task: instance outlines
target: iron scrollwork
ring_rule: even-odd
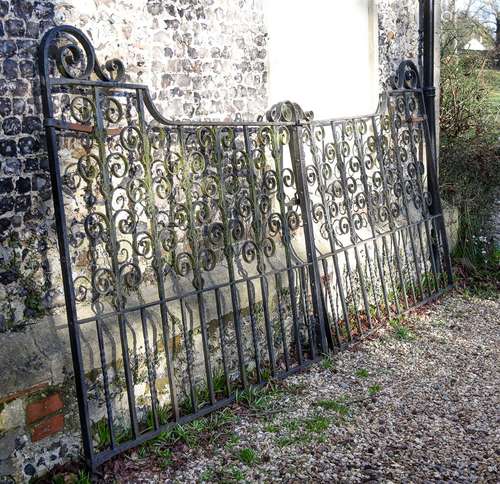
[[[93,468],[146,436],[153,437],[168,425],[189,420],[232,401],[236,388],[265,383],[265,374],[280,378],[308,365],[330,346],[337,348],[370,331],[376,322],[438,293],[446,286],[439,273],[446,261],[445,236],[438,221],[442,214],[430,214],[432,198],[427,188],[423,146],[428,136],[418,71],[411,61],[402,62],[393,81],[393,90],[383,95],[377,113],[352,119],[316,121],[312,113],[289,101],[277,104],[255,122],[220,123],[167,120],[156,108],[146,86],[126,83],[124,63],[115,59],[99,64],[89,39],[75,27],[61,26],[46,32],[40,48],[40,68],[57,226],[85,455]],[[90,388],[102,386],[104,416],[111,437],[105,448],[96,448],[89,402]],[[125,386],[125,414],[115,407],[112,390],[119,371],[111,368],[106,337],[114,331],[119,340],[119,354]],[[90,329],[97,334],[100,384],[90,385],[84,367],[82,345]],[[130,353],[137,345],[137,331],[141,332],[149,398],[137,397],[139,356]],[[115,436],[117,421],[127,422],[129,439],[121,444]],[[160,373],[169,382],[162,398],[157,384]],[[169,421],[160,420],[161,405],[168,406]],[[146,428],[145,412],[150,408],[153,424]],[[218,371],[222,371],[224,390],[217,388]]]

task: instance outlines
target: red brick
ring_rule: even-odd
[[[26,411],[26,420],[28,424],[36,422],[47,416],[52,414],[58,411],[63,408],[63,402],[59,394],[55,393],[41,400],[28,404]]]
[[[61,414],[50,417],[44,420],[32,429],[32,442],[36,442],[63,430],[64,424],[64,415]]]

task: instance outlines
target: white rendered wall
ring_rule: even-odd
[[[365,114],[373,112],[377,107],[379,89],[378,78],[378,57],[377,20],[375,0],[264,0],[264,17],[269,37],[268,49],[269,59],[269,105],[285,100],[297,101],[304,110],[313,110],[316,119]]]

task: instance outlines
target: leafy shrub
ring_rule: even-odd
[[[500,128],[495,111],[499,108],[491,102],[491,71],[496,75],[500,73],[487,70],[487,59],[472,55],[450,55],[442,58],[441,85],[441,109],[440,178],[441,188],[444,198],[460,209],[459,228],[459,240],[453,256],[457,262],[469,271],[475,272],[494,269],[498,251],[486,236],[495,206],[495,198],[499,196],[498,189],[500,185],[500,152],[499,137]]]

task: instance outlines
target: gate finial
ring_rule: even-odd
[[[417,66],[413,61],[409,60],[403,60],[399,65],[395,75],[392,76],[391,81],[392,87],[395,89],[419,89],[421,86],[420,77]]]
[[[304,111],[299,104],[288,101],[283,101],[272,106],[266,113],[266,120],[273,122],[293,122],[297,123],[303,121],[310,121],[314,118],[313,111]]]

